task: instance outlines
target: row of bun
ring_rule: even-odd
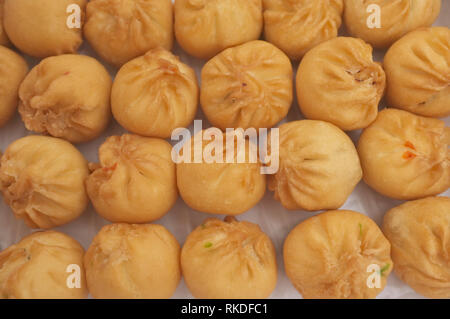
[[[165,140],[131,134],[108,137],[98,150],[99,163],[89,163],[72,144],[62,139],[47,136],[31,135],[16,140],[5,150],[0,163],[0,188],[4,199],[17,217],[24,220],[29,227],[47,229],[65,224],[79,217],[87,207],[89,197],[97,213],[111,222],[142,223],[158,220],[172,208],[179,194],[188,206],[197,211],[221,215],[239,215],[249,210],[263,198],[267,188],[274,192],[274,198],[289,210],[316,211],[341,208],[361,179],[379,193],[394,199],[411,200],[439,194],[449,189],[450,173],[448,152],[449,130],[441,120],[417,116],[405,111],[388,109],[380,112],[375,122],[363,131],[357,147],[343,131],[328,122],[312,120],[301,120],[282,124],[279,128],[278,156],[279,168],[274,174],[266,175],[260,173],[265,164],[251,158],[251,150],[258,148],[251,141],[245,140],[245,158],[240,161],[238,153],[226,146],[230,133],[220,133],[225,146],[215,149],[215,159],[221,157],[222,161],[207,162],[205,151],[200,162],[190,161],[174,162],[172,146]],[[182,151],[194,158],[196,150],[196,136],[200,137],[203,148],[215,146],[217,141],[202,137],[205,131],[200,131],[184,144]],[[268,150],[272,153],[272,140],[269,135]],[[230,138],[238,139],[233,133]],[[232,156],[232,162],[226,162]]]
[[[438,16],[441,8],[441,0],[402,0],[392,4],[387,1],[376,0],[368,2],[357,0],[298,0],[294,1],[272,0],[228,0],[175,0],[149,0],[145,1],[123,0],[63,0],[56,1],[37,0],[1,0],[4,28],[0,28],[0,44],[4,45],[10,41],[25,54],[41,58],[75,52],[83,41],[83,35],[100,56],[109,63],[118,66],[158,46],[171,50],[175,37],[183,49],[192,56],[208,59],[227,48],[260,38],[263,31],[266,40],[273,43],[293,59],[298,60],[310,49],[320,43],[336,37],[343,19],[350,35],[364,40],[377,48],[386,48],[405,34],[417,28],[431,26]],[[370,18],[371,8],[375,4],[379,9],[373,21],[383,20],[373,26]],[[81,19],[79,27],[70,27],[77,18]],[[75,14],[68,25],[66,12]],[[79,9],[74,9],[75,4]]]
[[[77,241],[62,233],[54,231],[35,232],[0,253],[0,298],[86,298],[89,292],[95,298],[170,298],[178,286],[182,275],[191,293],[198,298],[230,299],[249,298],[268,298],[276,286],[278,273],[275,248],[270,239],[257,225],[228,216],[224,221],[214,218],[207,219],[190,233],[182,248],[172,234],[163,226],[155,224],[110,224],[103,227],[95,237],[86,253]],[[393,268],[399,277],[419,293],[430,298],[450,298],[450,292],[446,242],[439,242],[436,238],[449,238],[450,199],[446,197],[429,197],[424,199],[408,202],[392,209],[385,215],[382,232],[375,222],[363,214],[346,210],[325,212],[305,220],[291,231],[284,242],[283,254],[285,271],[295,288],[306,298],[375,298],[384,288]]]
[[[293,102],[292,64],[283,52],[268,42],[256,40],[225,50],[207,62],[202,69],[200,89],[194,70],[168,51],[158,47],[132,60],[121,67],[113,83],[106,69],[95,59],[87,56],[67,54],[45,58],[28,73],[26,62],[16,53],[5,47],[0,47],[0,60],[5,76],[2,80],[5,98],[1,101],[0,124],[5,124],[12,116],[17,106],[27,128],[34,132],[45,133],[76,143],[89,141],[99,136],[108,125],[111,112],[119,123],[130,132],[144,136],[169,138],[175,128],[189,126],[197,113],[198,100],[210,124],[223,130],[227,128],[270,128],[285,118]],[[450,114],[448,81],[449,67],[448,59],[450,32],[446,26],[415,30],[402,38],[389,49],[382,65],[373,61],[371,47],[360,39],[340,37],[324,42],[308,52],[300,63],[296,78],[297,99],[300,109],[307,119],[327,121],[346,131],[365,128],[376,120],[380,101],[385,96],[390,106],[428,117],[444,117]]]

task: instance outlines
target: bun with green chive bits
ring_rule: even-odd
[[[450,298],[450,197],[429,197],[423,199],[407,202],[388,211],[384,218],[383,230],[392,245],[392,258],[395,263],[394,272],[418,293],[430,298]]]
[[[181,258],[181,263],[184,279],[190,291],[196,298],[209,299],[257,299],[269,297],[275,287],[277,279],[277,270],[275,249],[269,237],[262,231],[258,225],[244,221],[239,222],[233,217],[226,217],[224,222],[215,218],[207,219],[189,235],[182,249]]]
[[[390,244],[374,221],[362,214],[353,211],[343,210],[335,210],[319,214],[306,220],[295,227],[285,240],[283,253],[286,273],[297,290],[307,299],[363,299],[374,298],[384,289],[388,276],[392,269],[393,263],[390,257]]]

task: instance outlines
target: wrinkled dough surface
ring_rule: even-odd
[[[198,58],[207,59],[212,57],[224,49],[244,43],[259,38],[263,27],[262,0],[256,0],[176,0],[174,6],[175,26],[175,34],[177,41],[184,50],[190,54]]]
[[[25,237],[18,243],[11,246],[0,252],[0,299],[84,299],[88,295],[83,264],[83,259],[84,251],[81,245],[74,239],[62,233],[54,231],[48,231],[44,232],[37,232]],[[80,267],[80,288],[68,288],[67,283],[67,279],[70,274],[67,271],[69,265],[76,265]]]
[[[380,64],[372,60],[372,47],[360,39],[344,37],[339,37],[323,43],[310,50],[301,61],[297,74],[296,84],[298,101],[300,109],[306,118],[326,121],[334,124],[346,131],[364,128],[374,121],[377,115],[379,103],[384,93],[386,81],[385,74]]]
[[[142,56],[131,61],[122,67],[116,76],[113,87],[111,101],[112,111],[116,120],[129,131],[142,135],[164,138],[169,138],[175,128],[189,126],[196,114],[198,103],[198,86],[195,71],[190,67],[182,62],[168,51],[161,49],[154,49]]]
[[[290,108],[293,97],[293,87],[292,80],[293,74],[291,62],[283,52],[268,42],[260,41],[253,41],[224,51],[206,63],[202,70],[201,97],[201,105],[204,112],[211,124],[223,130],[227,128],[269,128],[273,126],[286,116]]]
[[[232,151],[227,151],[226,145],[222,146],[222,151],[217,150],[217,157],[223,158],[223,163],[207,163],[207,158],[202,156],[199,163],[194,162],[195,149],[193,136],[192,140],[185,142],[191,145],[190,150],[187,148],[183,148],[183,152],[191,155],[191,164],[184,161],[177,165],[177,183],[180,194],[187,205],[196,210],[207,213],[214,214],[236,215],[244,213],[258,203],[264,195],[266,186],[266,177],[260,173],[261,165],[258,159],[253,163],[249,156],[254,151],[256,146],[246,141],[245,146],[245,157],[243,163],[238,163],[238,150],[233,150],[233,163],[226,163],[227,153]],[[207,141],[203,140],[203,150],[216,144],[211,141]],[[220,133],[218,134],[222,136],[225,144],[226,138],[226,133]],[[199,134],[204,134],[202,130]]]
[[[274,197],[287,209],[296,210],[300,209],[309,210],[336,209],[343,205],[346,200],[362,177],[362,172],[357,152],[353,143],[345,133],[333,125],[322,121],[303,120],[287,123],[280,126],[279,137],[279,169],[277,173],[269,176],[268,186],[270,190],[275,192]]]
[[[387,98],[389,105],[409,111],[422,116],[443,117],[450,115],[450,29],[445,27],[435,27],[433,28],[421,29],[410,33],[394,44],[387,53],[384,60],[384,67],[388,78],[387,93]]]
[[[168,299],[173,295],[179,283],[181,275],[180,262],[180,247],[176,239],[167,229],[160,225],[150,224],[143,225],[123,224],[111,224],[103,227],[93,240],[84,258],[84,262],[88,287],[91,294],[94,298],[107,299]]]
[[[277,278],[277,270],[275,249],[269,237],[261,231],[258,225],[248,222],[239,222],[228,218],[224,221],[213,218],[206,220],[188,236],[181,253],[181,262],[184,278],[189,289],[196,298],[220,299],[251,298],[268,298],[276,286]]]
[[[424,199],[408,202],[392,209],[385,215],[383,229],[392,246],[392,257],[395,263],[394,272],[404,281],[420,294],[430,298],[450,298],[450,197],[430,197]]]
[[[88,174],[87,162],[76,148],[66,141],[50,137],[31,135],[15,141],[7,148],[1,159],[0,170],[0,185],[4,200],[11,208],[17,218],[23,219],[30,228],[50,228],[65,224],[79,217],[85,209],[88,201],[84,185],[84,181]]]
[[[298,60],[308,51],[315,46],[325,41],[336,37],[342,21],[341,17],[344,8],[344,4],[343,0],[263,0],[264,10],[264,31],[266,40],[272,43],[285,52],[291,59]]]
[[[84,33],[86,38],[98,54],[106,61],[114,65],[119,66],[145,53],[149,50],[157,47],[161,47],[171,51],[173,43],[173,19],[172,4],[171,0],[92,0],[87,4],[86,15],[86,22],[84,28]]]
[[[441,0],[367,0],[363,1],[359,0],[345,0],[345,10],[344,17],[347,30],[352,36],[360,38],[377,48],[386,48],[407,33],[421,27],[431,26],[439,15],[441,4]],[[380,17],[381,28],[369,28],[368,23],[368,19],[374,12],[367,12],[367,8],[371,5],[377,5],[381,8]]]
[[[83,26],[85,9],[87,0],[4,0],[3,24],[10,41],[21,51],[27,54],[39,58],[43,58],[56,55],[76,52],[83,40],[81,28],[69,28],[67,25],[68,18],[73,12],[67,13],[67,8],[71,5],[78,5],[81,10],[81,27]]]
[[[365,182],[378,192],[386,196],[397,199],[410,200],[438,194],[447,190],[450,185],[450,153],[448,148],[450,141],[450,129],[446,127],[444,122],[436,119],[421,117],[405,111],[393,109],[387,109],[380,112],[376,121],[362,133],[359,142],[358,151],[363,169]]]
[[[4,125],[9,121],[16,111],[19,99],[18,98],[18,92],[20,84],[25,77],[28,70],[28,65],[24,59],[13,51],[3,46],[0,46],[0,126]]]
[[[110,118],[110,105],[111,79],[105,68],[93,58],[82,55],[61,55],[44,59],[32,69],[20,86],[19,93],[20,100],[19,111],[27,129],[40,133],[47,133],[53,136],[62,138],[74,143],[85,142],[96,138],[106,127]]]
[[[93,165],[95,168],[86,181],[87,192],[97,212],[106,219],[115,222],[140,223],[153,221],[161,217],[170,210],[177,198],[177,193],[175,165],[171,158],[171,146],[166,141],[154,138],[147,138],[134,135],[126,134],[121,136],[111,136],[102,144],[99,150],[100,165]]]
[[[392,269],[393,265],[390,255],[390,244],[374,221],[362,214],[351,211],[341,210],[343,211],[331,211],[309,218],[295,227],[285,240],[283,253],[286,273],[297,290],[307,299],[360,299],[374,298],[384,289],[388,276]],[[367,269],[371,265],[377,265],[379,269],[380,287],[369,288],[367,284],[374,272]]]

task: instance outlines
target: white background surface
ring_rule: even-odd
[[[301,298],[288,279],[285,274],[282,259],[282,245],[285,238],[291,229],[300,222],[316,214],[302,211],[286,211],[279,202],[274,200],[272,192],[267,191],[263,200],[252,209],[237,218],[259,224],[262,229],[273,241],[276,248],[279,273],[277,286],[271,297],[276,298]],[[391,200],[376,193],[362,182],[356,188],[342,209],[351,209],[365,214],[373,219],[380,225],[385,212],[389,209],[402,203],[401,201]],[[170,230],[182,245],[188,234],[206,218],[215,216],[193,211],[179,198],[176,204],[169,213],[156,223],[162,224]],[[75,238],[87,249],[91,241],[102,226],[109,223],[94,212],[91,205],[80,218],[65,226],[55,228]],[[21,220],[16,220],[8,206],[1,200],[0,207],[0,251],[18,241],[24,236],[32,232]],[[25,128],[18,114],[6,125],[0,129],[0,148],[3,152],[9,144],[18,138],[31,134]],[[108,136],[121,134],[126,131],[113,120],[105,133],[94,141],[76,146],[89,161],[97,162],[97,149]],[[389,277],[387,287],[377,298],[422,298],[392,273]],[[196,68],[199,80],[201,67],[205,62],[190,57],[176,46],[173,51],[180,56],[182,61]],[[440,17],[434,25],[450,26],[450,0],[443,0]],[[283,122],[303,119],[295,100],[287,117]],[[173,298],[193,298],[182,280]],[[97,57],[86,42],[79,50],[81,54],[87,54]],[[349,133],[351,137],[356,143],[361,132],[357,131]],[[384,52],[375,52],[375,58],[381,62]],[[204,119],[200,107],[196,119]],[[31,67],[38,61],[28,58]],[[450,126],[450,118],[446,117],[446,125]],[[117,71],[107,66],[113,75]],[[293,63],[294,70],[298,68],[298,63]],[[343,26],[340,35],[346,34]],[[445,195],[450,196],[450,191],[446,191]],[[204,120],[204,129],[208,122]]]

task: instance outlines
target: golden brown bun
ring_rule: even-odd
[[[345,0],[345,8],[344,17],[347,30],[352,36],[360,38],[377,48],[385,48],[389,46],[405,34],[417,28],[431,26],[439,15],[441,4],[441,0],[397,0],[393,1],[379,0],[370,0],[366,1],[356,0]],[[374,4],[380,6],[381,28],[369,28],[368,23],[368,19],[372,13],[367,13],[367,7]]]
[[[269,297],[276,285],[277,279],[277,269],[275,249],[269,237],[263,233],[258,225],[246,221],[239,222],[232,218],[228,217],[223,221],[213,218],[205,220],[203,224],[195,229],[187,238],[181,252],[181,264],[185,281],[190,291],[196,298],[213,299],[257,299]]]
[[[397,275],[417,292],[429,298],[450,298],[450,197],[430,197],[405,203],[388,211],[384,218],[383,230],[392,245],[392,258],[395,264],[394,270]]]
[[[106,61],[116,66],[120,66],[134,58],[138,57],[153,48],[160,47],[171,50],[173,43],[173,23],[172,0],[92,0],[87,4],[86,13],[86,22],[84,28],[84,35],[96,52]]]
[[[343,0],[263,0],[264,10],[264,27],[265,39],[275,45],[286,53],[291,59],[298,60],[302,58],[304,54],[315,46],[329,39],[336,37],[342,21],[341,17],[343,12],[344,6]]]
[[[47,133],[53,136],[62,138],[74,143],[90,141],[100,135],[106,127],[110,118],[110,96],[112,81],[110,76],[104,67],[93,58],[83,55],[73,55],[69,54],[46,58],[33,68],[21,84],[19,92],[20,101],[19,106],[19,111],[27,129],[40,133]]]
[[[44,232],[36,232],[23,238],[20,242],[7,248],[0,252],[0,299],[79,299],[86,298],[88,294],[83,263],[84,250],[76,240],[62,233],[54,231],[46,231]],[[74,272],[73,267],[78,266],[79,272]],[[79,276],[79,282],[70,280]]]
[[[142,225],[122,224],[111,224],[103,227],[94,239],[85,256],[84,262],[88,287],[91,294],[94,298],[109,299],[161,299],[170,298],[175,291],[179,283],[181,275],[180,262],[180,247],[177,241],[171,233],[161,225],[151,224]]]
[[[377,115],[379,103],[384,93],[386,79],[385,74],[380,64],[372,60],[372,47],[360,39],[345,37],[339,37],[320,44],[308,52],[301,61],[297,74],[296,84],[299,107],[305,117],[309,119],[327,121],[346,131],[364,128],[374,121]]]
[[[174,24],[176,38],[181,47],[188,53],[193,56],[198,58],[207,59],[212,57],[224,49],[244,43],[259,38],[263,27],[262,0],[176,0],[174,6],[175,26]]]
[[[280,126],[279,151],[280,166],[277,173],[269,176],[269,189],[275,192],[275,199],[280,201],[285,208],[292,210],[304,209],[309,211],[328,209],[336,209],[343,205],[362,177],[362,172],[357,152],[352,141],[345,133],[335,126],[327,122],[307,120],[286,123]]]
[[[148,52],[143,56],[137,58],[127,63],[119,70],[114,81],[111,98],[112,111],[115,118],[121,125],[131,132],[145,136],[150,136],[164,138],[169,138],[175,128],[188,127],[196,115],[198,104],[198,86],[195,71],[168,51],[158,48]]]
[[[82,41],[82,28],[68,28],[67,21],[70,15],[66,11],[69,6],[73,4],[78,5],[81,10],[81,25],[84,20],[84,12],[87,0],[4,0],[4,10],[3,21],[6,32],[11,42],[22,52],[35,57],[42,58],[50,56],[76,52]]]
[[[379,193],[392,198],[404,200],[410,200],[438,194],[447,190],[450,185],[450,153],[448,148],[450,141],[450,129],[446,127],[444,122],[436,119],[421,117],[405,111],[393,109],[387,109],[380,112],[376,121],[363,132],[359,140],[358,151],[362,163],[364,181]]]
[[[0,185],[4,200],[11,208],[17,218],[23,219],[30,228],[43,228],[47,229],[65,224],[79,217],[85,211],[88,201],[84,185],[84,181],[88,174],[88,168],[87,163],[82,154],[70,143],[57,138],[33,135],[18,139],[9,145],[1,159],[0,170]]]
[[[288,57],[280,50],[270,43],[263,41],[252,41],[242,45],[227,49],[206,63],[202,70],[201,97],[201,104],[203,111],[211,124],[223,130],[227,128],[269,128],[275,125],[287,115],[293,99],[292,66]]]
[[[384,59],[384,66],[387,78],[387,100],[390,106],[406,110],[419,115],[433,117],[444,117],[450,115],[450,29],[446,27],[432,27],[411,32],[396,42],[387,52]]]
[[[25,77],[28,71],[28,66],[25,60],[15,52],[5,47],[0,45],[0,126],[5,125],[15,113],[19,101],[18,94],[20,84]]]
[[[450,238],[449,234],[450,228],[450,197],[428,197],[423,199],[407,202],[388,211],[384,217],[383,231],[391,243],[392,247],[392,258],[395,264],[394,270],[397,275],[417,292],[429,298],[450,298]]]
[[[217,156],[223,159],[223,163],[209,163],[207,158],[203,157],[199,163],[194,162],[194,137],[186,143],[191,143],[191,155],[192,159],[191,163],[184,162],[177,164],[177,183],[180,194],[187,205],[193,209],[202,212],[213,214],[236,215],[241,214],[252,208],[261,200],[265,193],[266,187],[266,176],[261,174],[261,165],[259,161],[251,162],[249,155],[254,150],[257,152],[254,145],[246,141],[245,146],[245,160],[238,164],[237,152],[236,148],[233,152],[234,156],[234,163],[226,163],[226,157],[228,152],[225,143],[227,134],[223,133],[223,137],[224,145],[221,152],[218,151]],[[211,141],[207,141],[203,140],[203,150],[214,145]],[[204,134],[202,131],[197,134]]]
[[[126,134],[121,136],[111,136],[102,144],[99,150],[100,165],[92,165],[95,169],[87,179],[86,184],[87,191],[93,205],[98,213],[107,220],[114,222],[139,223],[149,222],[159,219],[170,210],[177,198],[176,172],[175,165],[171,158],[171,145],[164,140],[153,138],[142,137],[135,135]]]
[[[285,240],[283,253],[286,273],[297,290],[307,299],[358,299],[375,298],[384,288],[393,265],[390,255],[390,244],[374,221],[362,214],[351,211],[343,210],[341,211],[329,211],[310,218],[299,224],[293,229]],[[370,265],[377,265],[379,269],[379,287],[370,288],[369,283],[374,272],[370,271]]]

